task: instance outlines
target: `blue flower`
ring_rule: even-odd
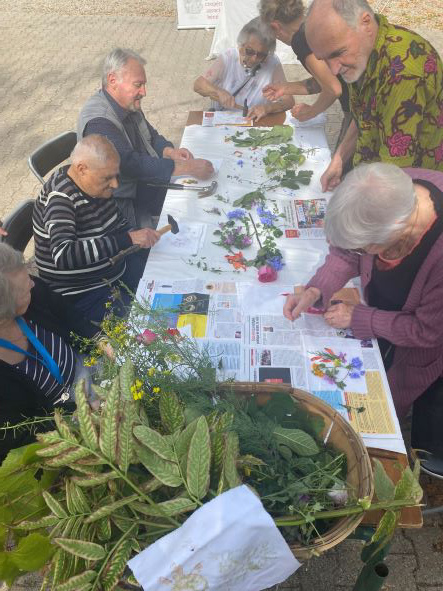
[[[357,379],[360,378],[360,372],[358,371],[350,371],[349,373],[349,377],[353,379]]]
[[[358,370],[359,370],[362,368],[363,364],[362,360],[358,357],[355,357],[351,359],[351,363],[352,367]]]
[[[232,220],[233,219],[243,219],[246,215],[246,211],[243,209],[236,209],[227,213],[227,217]]]
[[[260,206],[258,207],[257,208],[257,212],[260,218],[261,223],[265,226],[273,226],[275,221],[279,218],[270,211],[265,209],[261,206]]]
[[[277,255],[276,256],[268,258],[266,261],[266,263],[277,271],[281,270],[283,268],[284,264],[282,260],[282,256]]]

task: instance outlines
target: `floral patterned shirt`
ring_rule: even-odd
[[[419,35],[402,27],[390,24],[384,16],[376,15],[379,27],[375,45],[362,78],[358,81],[349,85],[351,110],[358,127],[358,139],[353,161],[355,166],[361,162],[385,161],[393,163],[401,167],[411,166],[443,171],[443,63],[432,45]]]

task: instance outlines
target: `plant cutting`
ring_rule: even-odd
[[[288,142],[293,138],[293,129],[291,126],[283,125],[277,125],[269,129],[252,128],[245,131],[238,131],[232,136],[227,136],[227,141],[232,141],[236,147],[248,147],[255,148],[268,145],[276,145]]]
[[[359,379],[365,375],[363,368],[363,360],[359,357],[354,357],[348,362],[346,353],[335,353],[331,348],[325,347],[324,350],[313,353],[311,359],[312,364],[311,369],[312,374],[339,388],[341,390],[346,389],[346,379],[349,378],[354,380]]]

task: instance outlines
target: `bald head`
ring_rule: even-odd
[[[351,83],[357,81],[364,72],[378,32],[378,25],[373,12],[366,0],[314,0],[307,15],[305,28],[307,41],[316,58],[325,60],[334,75],[340,74],[346,82]]]
[[[120,163],[120,158],[118,153],[113,144],[104,136],[96,134],[92,134],[80,140],[76,145],[71,155],[71,159],[72,163],[69,169],[68,174],[80,188],[84,192],[90,197],[105,198],[111,197],[113,190],[118,187],[118,179]]]

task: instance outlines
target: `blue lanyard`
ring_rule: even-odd
[[[57,364],[44,346],[27,324],[22,317],[17,317],[16,321],[22,331],[40,355],[39,361],[41,362],[56,380],[60,384],[64,384],[64,379]],[[35,356],[21,348],[6,340],[0,338],[0,346],[24,354],[29,357],[35,358]]]

